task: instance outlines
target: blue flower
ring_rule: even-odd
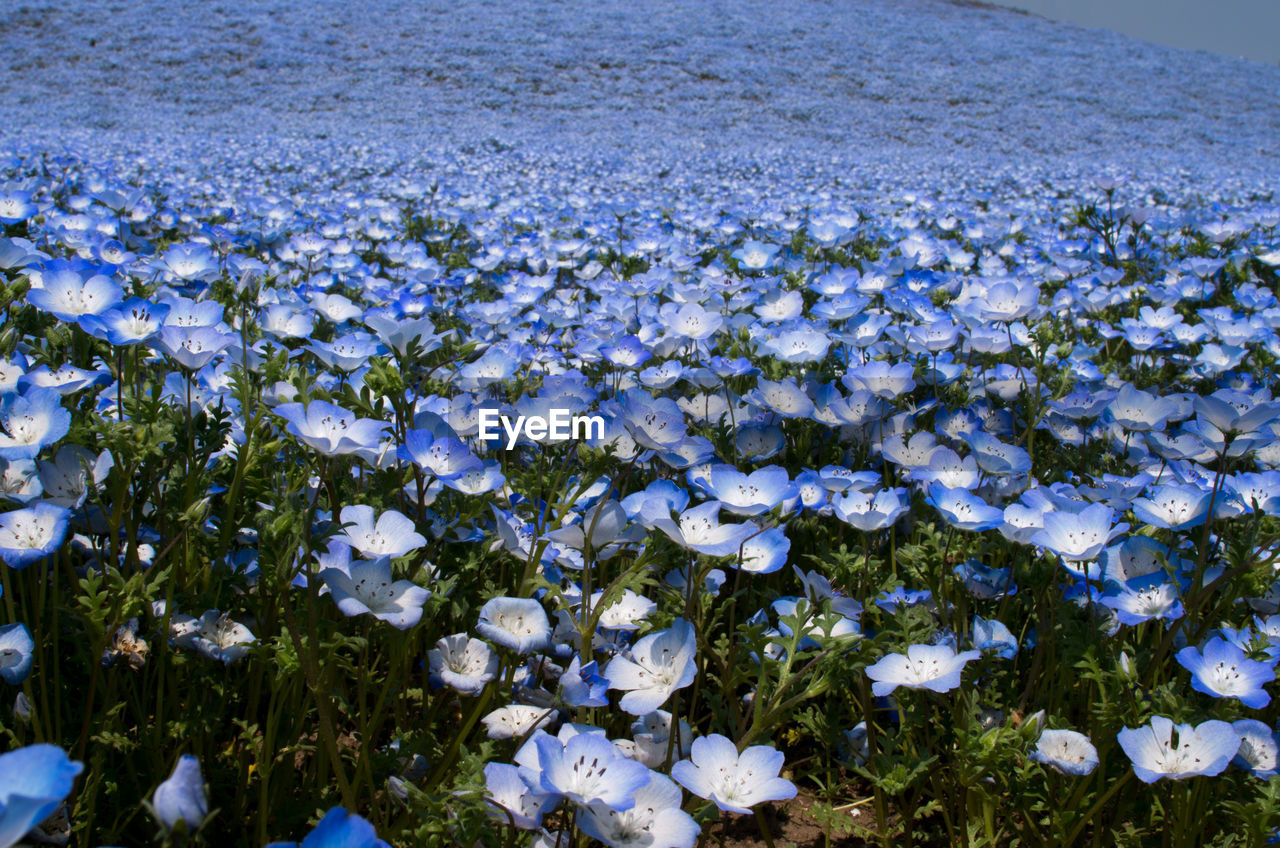
[[[937,509],[947,524],[958,529],[970,531],[982,531],[1000,526],[1004,520],[1004,511],[989,505],[965,488],[949,488],[939,483],[934,483],[929,488],[926,501]]]
[[[1041,734],[1036,744],[1036,748],[1030,755],[1030,759],[1052,767],[1061,773],[1078,776],[1089,775],[1099,765],[1098,753],[1086,735],[1071,730],[1063,729],[1056,730],[1046,729]]]
[[[305,444],[326,456],[349,454],[370,449],[378,444],[385,434],[388,426],[385,422],[369,419],[359,419],[353,414],[331,403],[321,400],[313,400],[304,407],[301,403],[288,403],[277,406],[274,412],[287,422],[285,429]]]
[[[580,829],[589,836],[613,848],[694,848],[700,833],[699,825],[690,815],[681,809],[682,794],[678,786],[669,778],[657,772],[650,772],[649,781],[635,792],[633,808],[625,811],[616,811],[603,804],[592,804],[583,810],[578,821]]]
[[[919,644],[909,646],[906,654],[888,654],[873,665],[866,668],[866,674],[874,682],[872,688],[873,694],[878,697],[890,694],[900,686],[913,689],[926,689],[941,693],[949,691],[959,686],[965,663],[980,658],[980,652],[975,650],[957,653],[949,645],[932,645]]]
[[[60,547],[66,536],[70,511],[62,507],[42,502],[34,506],[11,511],[0,515],[0,558],[11,567],[20,569],[51,554]]]
[[[149,340],[159,332],[168,314],[170,307],[164,304],[155,304],[140,298],[131,298],[98,314],[81,316],[78,322],[87,333],[106,340],[113,345],[120,346],[135,345]]]
[[[774,465],[766,466],[747,474],[730,465],[719,464],[712,467],[707,483],[707,491],[712,498],[720,501],[723,508],[729,512],[744,516],[756,516],[774,509],[788,499],[796,496],[797,492],[784,468]]]
[[[676,619],[669,629],[649,634],[637,641],[630,651],[614,657],[603,672],[611,689],[619,689],[625,692],[619,703],[622,709],[633,715],[644,716],[660,708],[675,691],[692,684],[696,675],[696,635],[692,625],[683,619]]]
[[[194,755],[183,755],[175,766],[173,774],[156,789],[153,798],[153,806],[157,816],[168,831],[172,832],[179,822],[183,822],[188,832],[193,832],[198,829],[208,814],[208,806],[199,761]]]
[[[535,743],[540,771],[534,784],[530,770],[522,773],[527,783],[540,791],[560,796],[574,804],[586,807],[595,804],[617,811],[630,810],[635,804],[635,792],[649,782],[650,770],[642,764],[623,756],[615,745],[602,733],[591,732],[574,735],[562,745],[559,739],[545,734],[536,737]]]
[[[1280,771],[1280,734],[1263,722],[1253,719],[1241,719],[1232,723],[1232,729],[1241,736],[1241,745],[1231,764],[1248,771],[1255,777],[1268,780]]]
[[[1169,717],[1153,716],[1149,724],[1135,728],[1125,728],[1116,735],[1119,744],[1131,761],[1136,777],[1149,784],[1165,778],[1179,780],[1195,776],[1213,776],[1221,773],[1235,756],[1241,744],[1241,736],[1229,723],[1212,719],[1193,727],[1189,724],[1175,724]]]
[[[326,568],[319,574],[343,614],[349,616],[368,614],[401,630],[409,630],[421,620],[424,605],[431,593],[409,580],[393,580],[389,557],[381,556],[371,560],[358,560],[351,563],[346,570],[335,568]]]
[[[552,629],[544,608],[537,600],[511,597],[497,597],[489,600],[481,608],[476,630],[481,636],[521,654],[525,654],[544,649],[550,644]]]
[[[975,615],[973,622],[973,629],[972,638],[974,646],[981,651],[992,651],[1002,658],[1011,659],[1016,655],[1019,649],[1018,641],[1003,623],[995,619],[987,620]]]
[[[377,837],[375,829],[368,821],[339,807],[334,807],[329,810],[313,831],[304,838],[300,846],[296,843],[273,843],[267,848],[388,848],[387,844]]]
[[[50,815],[72,790],[74,779],[83,769],[82,763],[70,761],[64,751],[54,745],[40,744],[18,749],[0,756],[0,848],[7,848],[16,844],[32,829]]]
[[[68,433],[70,426],[70,412],[61,406],[61,396],[54,390],[37,386],[29,386],[21,395],[9,394],[0,399],[0,459],[13,460],[32,460],[46,447],[56,442]]]
[[[1114,510],[1104,504],[1092,504],[1077,512],[1051,511],[1044,514],[1044,528],[1031,537],[1031,543],[1043,547],[1066,561],[1074,562],[1091,561],[1096,559],[1113,538],[1129,528],[1125,523],[1113,526]]]
[[[29,631],[23,623],[17,623],[0,627],[0,680],[12,685],[19,685],[24,681],[30,672],[33,662],[34,642]]]
[[[83,279],[79,273],[67,267],[42,274],[42,287],[31,289],[27,294],[28,302],[66,322],[76,322],[81,316],[99,314],[119,303],[123,296],[123,290],[109,277],[99,274]]]
[[[1241,648],[1219,637],[1214,637],[1205,644],[1202,652],[1191,645],[1179,651],[1176,656],[1177,661],[1192,674],[1192,688],[1217,698],[1236,698],[1249,708],[1260,709],[1270,703],[1270,696],[1262,686],[1276,679],[1271,665],[1248,659]]]
[[[580,655],[575,655],[559,679],[559,698],[566,705],[572,707],[597,707],[606,706],[608,702],[607,691],[609,687],[609,680],[598,673],[598,664],[594,661],[583,664]]]
[[[793,783],[779,776],[785,755],[771,746],[759,745],[748,747],[740,753],[733,741],[719,734],[712,734],[693,740],[690,759],[675,763],[671,769],[672,778],[698,797],[710,800],[722,810],[742,814],[750,813],[752,807],[764,802],[786,800],[796,796],[797,790]]]

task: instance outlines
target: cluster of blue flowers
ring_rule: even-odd
[[[181,693],[196,673],[241,680],[295,674],[317,725],[296,762],[324,761],[341,801],[382,816],[334,807],[301,845],[374,845],[391,796],[409,806],[462,764],[462,749],[487,752],[474,784],[493,823],[547,846],[583,834],[613,847],[692,848],[716,811],[741,815],[794,797],[803,774],[784,775],[788,731],[803,703],[856,702],[845,767],[882,790],[880,767],[913,719],[951,697],[993,729],[1029,734],[1017,763],[1074,778],[1093,773],[1117,748],[1140,783],[1221,775],[1232,765],[1260,780],[1276,774],[1279,738],[1270,688],[1280,656],[1280,401],[1272,396],[1280,343],[1280,211],[1262,202],[1202,209],[1119,181],[1064,185],[1065,200],[1009,191],[1016,201],[905,197],[862,206],[828,192],[789,202],[615,203],[593,195],[501,197],[407,182],[297,203],[281,193],[224,197],[211,185],[178,186],[161,195],[67,159],[13,158],[0,185],[0,273],[5,321],[0,339],[0,571],[5,575],[0,645],[0,694],[16,706],[0,718],[11,739],[50,739],[0,754],[0,848],[14,844],[57,812],[83,768],[109,769],[102,737],[46,721],[60,637],[53,587],[82,596],[57,610],[97,623],[86,710],[102,709],[100,683],[163,662],[157,693]],[[225,776],[206,787],[201,760],[175,745],[146,799],[166,831],[212,828],[210,806],[246,811]],[[1087,661],[1141,696],[1122,714],[1040,693],[1069,626],[1091,635]],[[479,420],[490,409],[505,416],[600,415],[604,430],[577,442],[483,440]],[[346,671],[379,675],[346,702],[318,657]],[[258,723],[288,706],[229,716],[274,764]],[[405,705],[430,703],[429,742],[416,737]],[[347,649],[372,660],[369,670],[338,665]],[[147,710],[121,736],[143,736]],[[129,602],[110,607],[103,584]]]

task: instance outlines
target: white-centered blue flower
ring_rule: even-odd
[[[354,560],[347,569],[325,568],[320,575],[340,610],[347,616],[369,614],[401,630],[410,629],[421,620],[424,605],[430,596],[430,592],[409,580],[394,580],[389,557],[381,556],[371,560]]]
[[[1165,778],[1179,780],[1195,776],[1210,776],[1220,774],[1235,756],[1241,744],[1241,736],[1229,723],[1211,719],[1195,726],[1188,724],[1175,724],[1171,718],[1155,715],[1148,724],[1135,728],[1125,728],[1116,735],[1119,744],[1131,761],[1136,776],[1145,783],[1152,783]]]
[[[717,733],[694,739],[690,758],[672,765],[671,776],[694,795],[714,802],[721,810],[742,814],[750,813],[752,807],[764,802],[785,800],[795,797],[797,790],[793,783],[779,776],[785,756],[772,746],[762,745],[751,746],[740,752],[733,741]]]
[[[674,692],[691,684],[696,676],[696,635],[692,625],[683,619],[676,619],[670,628],[649,634],[637,641],[631,650],[614,657],[604,669],[603,676],[609,680],[609,688],[621,690],[625,693],[618,704],[631,715],[642,716],[658,710]]]
[[[1041,734],[1036,744],[1036,748],[1030,755],[1030,759],[1047,765],[1064,774],[1079,776],[1090,774],[1099,764],[1098,752],[1086,735],[1067,729],[1046,729]]]
[[[980,651],[974,650],[957,653],[949,645],[934,645],[919,644],[909,646],[906,654],[888,654],[866,669],[867,676],[873,681],[873,694],[879,697],[890,694],[900,686],[913,689],[925,689],[941,693],[949,691],[959,686],[965,664],[980,657]]]

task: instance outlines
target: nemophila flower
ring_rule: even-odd
[[[739,248],[733,251],[731,255],[744,270],[763,270],[769,267],[773,262],[775,257],[781,248],[777,245],[767,244],[753,240],[748,240]]]
[[[866,492],[854,491],[832,497],[831,505],[837,517],[859,530],[866,532],[876,531],[889,528],[909,510],[909,503],[906,498],[906,490],[902,488],[894,488]]]
[[[1101,504],[1093,504],[1077,512],[1053,510],[1044,514],[1044,528],[1030,538],[1031,543],[1042,547],[1066,561],[1075,562],[1095,560],[1111,540],[1128,529],[1128,524],[1123,523],[1113,526],[1114,512],[1111,507]]]
[[[747,538],[757,533],[759,528],[750,522],[739,524],[721,524],[718,516],[721,505],[717,500],[686,509],[674,521],[668,516],[650,514],[645,516],[646,524],[661,531],[682,548],[711,556],[735,556]]]
[[[95,491],[104,481],[114,463],[110,451],[104,451],[96,456],[86,448],[73,444],[62,444],[53,461],[39,460],[37,465],[46,502],[72,509],[78,509],[83,505],[90,491]]]
[[[607,630],[622,630],[631,631],[638,630],[648,616],[657,609],[657,604],[651,600],[630,590],[624,590],[621,596],[616,598],[600,612],[598,627]],[[599,590],[591,596],[589,606],[592,611],[599,605],[604,595],[604,590]]]
[[[621,395],[617,408],[618,420],[639,446],[651,450],[669,450],[674,448],[686,438],[687,430],[683,414],[674,401],[666,397],[654,398],[642,389],[629,389]]]
[[[0,195],[0,223],[8,225],[19,223],[37,214],[39,210],[36,204],[31,201],[31,192],[18,190],[8,190]]]
[[[580,655],[575,655],[560,677],[558,696],[560,702],[570,707],[599,707],[606,706],[608,702],[607,691],[609,687],[609,681],[599,673],[598,664],[594,661],[583,663]]]
[[[313,400],[304,407],[301,403],[285,403],[275,408],[274,412],[287,422],[285,430],[305,444],[321,453],[328,456],[354,453],[372,448],[383,438],[388,426],[385,422],[369,419],[359,419],[353,414],[331,403],[321,400]]]
[[[557,529],[546,534],[546,538],[555,544],[562,545],[584,553],[589,545],[596,560],[607,560],[621,550],[624,545],[640,541],[645,535],[642,527],[627,528],[627,511],[617,500],[607,500],[586,510],[579,521]]]
[[[775,424],[763,422],[741,424],[735,435],[735,446],[738,453],[744,459],[755,462],[760,462],[776,456],[785,446],[785,436],[781,428]]]
[[[616,345],[601,348],[600,352],[609,363],[621,368],[633,369],[638,368],[652,358],[652,354],[635,335],[628,334],[620,339]]]
[[[747,474],[730,465],[719,464],[712,468],[707,483],[707,489],[710,496],[721,503],[722,508],[737,515],[750,516],[760,515],[781,505],[786,499],[794,497],[796,493],[786,470],[780,466],[770,465]]]
[[[161,328],[156,340],[159,347],[180,366],[191,371],[197,371],[203,368],[240,338],[235,335],[223,332],[214,327],[185,327],[166,325]]]
[[[510,704],[492,711],[481,719],[489,739],[502,739],[521,738],[540,728],[544,728],[556,720],[557,713],[556,709],[524,704]]]
[[[891,590],[882,593],[873,601],[876,607],[890,614],[894,613],[904,608],[915,606],[928,606],[933,604],[932,593],[928,590],[909,590],[902,586],[898,586]]]
[[[1251,512],[1256,511],[1271,515],[1280,514],[1280,471],[1266,471],[1259,473],[1244,473],[1227,476],[1224,481],[1226,488]]]
[[[672,765],[671,777],[695,795],[713,802],[722,810],[742,814],[750,813],[752,807],[763,802],[787,800],[796,796],[797,790],[794,783],[778,776],[784,762],[784,754],[769,745],[750,746],[740,753],[732,740],[716,733],[693,740],[690,759]]]
[[[954,489],[972,490],[980,484],[981,474],[975,458],[971,455],[962,458],[949,447],[940,446],[931,453],[927,465],[913,469],[907,479],[912,481]]]
[[[1174,620],[1181,618],[1184,613],[1178,588],[1162,574],[1155,574],[1142,578],[1137,578],[1121,583],[1110,583],[1097,601],[1115,611],[1118,620],[1123,624],[1133,626],[1153,619]]]
[[[0,627],[0,680],[12,685],[19,685],[26,679],[30,672],[33,662],[35,644],[28,629],[21,622]]]
[[[349,373],[369,364],[369,360],[379,353],[379,345],[372,337],[365,334],[350,334],[329,342],[313,340],[306,348],[324,365],[337,371]]]
[[[314,315],[308,310],[301,309],[292,304],[272,304],[263,311],[260,318],[260,324],[263,332],[278,339],[305,338],[310,336],[314,328]]]
[[[47,503],[38,503],[34,506],[11,511],[0,515],[0,557],[8,566],[19,569],[54,553],[64,541],[71,512],[65,508]]]
[[[1270,696],[1262,686],[1276,679],[1271,665],[1248,659],[1241,648],[1219,637],[1214,637],[1205,643],[1202,652],[1191,645],[1179,651],[1176,656],[1178,662],[1192,674],[1192,688],[1212,696],[1236,698],[1248,707],[1259,709],[1270,703]]]
[[[499,808],[492,817],[497,821],[503,823],[509,822],[519,829],[534,830],[541,827],[542,817],[558,800],[554,794],[534,790],[521,778],[519,768],[515,765],[491,762],[484,766],[487,794],[486,799]]]
[[[681,809],[682,795],[680,788],[669,778],[657,772],[650,772],[649,781],[634,792],[634,805],[626,811],[617,811],[602,803],[591,804],[580,812],[577,825],[587,835],[613,848],[694,848],[700,834],[700,827],[692,817]]]
[[[480,635],[522,655],[546,648],[550,641],[552,629],[545,610],[537,600],[511,597],[498,597],[489,600],[482,606],[476,628]]]
[[[156,788],[152,801],[156,815],[167,830],[172,832],[181,821],[189,833],[193,833],[200,827],[209,811],[199,760],[193,755],[183,755],[179,759],[170,777]]]
[[[1036,744],[1036,748],[1030,755],[1030,759],[1047,765],[1064,774],[1079,776],[1091,774],[1099,763],[1097,751],[1087,736],[1075,731],[1064,729],[1055,730],[1046,729],[1041,734]]]
[[[669,388],[679,381],[684,371],[683,365],[677,360],[668,360],[657,365],[647,368],[640,372],[639,379],[641,385],[654,390],[663,390]]]
[[[319,575],[329,590],[339,609],[347,616],[369,614],[401,630],[410,629],[420,621],[425,603],[430,598],[430,592],[409,580],[394,580],[388,556],[378,556],[370,560],[355,560],[344,570],[336,568],[325,568]]]
[[[330,809],[313,830],[299,843],[273,843],[267,848],[389,848],[386,843],[378,838],[372,824],[357,815],[350,813],[341,807],[335,807]]]
[[[873,681],[872,692],[878,697],[890,694],[900,686],[913,689],[926,689],[941,693],[949,691],[959,686],[965,663],[980,658],[980,652],[976,650],[965,651],[957,654],[949,645],[929,645],[920,644],[908,646],[907,654],[887,654],[876,663],[866,668],[866,674]]]
[[[160,259],[165,268],[178,279],[186,281],[201,279],[217,271],[217,260],[207,245],[196,243],[173,244]]]
[[[1027,474],[1031,469],[1031,458],[1027,451],[1017,446],[1006,444],[988,433],[978,432],[969,436],[967,440],[974,459],[981,470],[988,474],[1000,476],[1013,476]]]
[[[638,640],[632,648],[614,657],[605,668],[603,674],[609,681],[609,688],[624,691],[618,706],[632,715],[644,716],[660,708],[675,691],[692,684],[696,675],[696,636],[692,625],[683,619],[676,619],[670,628],[652,633]]]
[[[814,414],[815,408],[813,401],[793,380],[783,380],[774,382],[762,378],[758,380],[757,387],[743,396],[743,400],[785,418],[805,418]]]
[[[224,330],[228,328],[223,321],[224,307],[216,300],[197,300],[181,296],[163,298],[162,303],[169,307],[169,312],[164,321],[165,326],[192,329],[202,327],[210,327]]]
[[[930,432],[916,432],[909,437],[904,433],[897,433],[886,438],[881,445],[881,455],[890,462],[903,468],[910,470],[927,466],[933,453],[939,447],[937,436]]]
[[[1159,397],[1138,389],[1127,382],[1120,389],[1116,396],[1106,407],[1105,414],[1108,420],[1113,421],[1128,431],[1142,432],[1163,430],[1168,419],[1178,413],[1181,404],[1169,397]]]
[[[1192,484],[1154,486],[1150,489],[1148,498],[1137,498],[1132,501],[1132,509],[1139,520],[1156,527],[1175,530],[1185,530],[1202,525],[1209,513],[1212,490]]]
[[[650,771],[646,766],[623,756],[603,733],[580,733],[563,742],[547,734],[534,739],[540,768],[536,787],[542,791],[561,797],[580,807],[600,805],[616,811],[631,810],[636,804],[636,792],[650,780]],[[526,782],[533,783],[526,772]]]
[[[180,647],[194,649],[203,656],[230,665],[246,656],[251,646],[256,642],[256,638],[249,628],[217,610],[209,610],[199,619],[181,614],[172,616],[170,623],[173,644]]]
[[[1017,588],[1012,581],[1012,570],[1008,568],[997,568],[988,566],[974,559],[969,559],[954,568],[953,572],[964,584],[966,589],[975,597],[982,600],[998,600],[1008,595],[1016,594]]]
[[[80,316],[78,324],[88,333],[98,338],[104,339],[113,345],[122,346],[136,345],[150,340],[159,332],[169,311],[169,305],[151,303],[135,296],[97,314]]]
[[[908,362],[891,363],[884,360],[872,360],[863,364],[850,368],[841,379],[850,390],[865,390],[877,397],[892,401],[915,388],[914,367]]]
[[[982,652],[990,651],[1005,659],[1012,659],[1017,653],[1019,649],[1018,640],[1003,623],[995,619],[987,620],[975,615],[972,626],[972,640],[975,648]]]
[[[776,335],[769,336],[761,343],[761,351],[781,361],[794,364],[819,362],[825,357],[831,344],[831,339],[827,334],[806,326],[799,326],[786,329],[779,329]],[[798,300],[800,292],[794,292]]]
[[[82,316],[100,314],[123,300],[123,289],[109,277],[99,274],[85,279],[74,270],[64,268],[42,275],[42,286],[28,290],[27,301],[41,310],[53,314],[62,321],[75,322]]]
[[[1211,719],[1198,725],[1178,724],[1163,716],[1153,716],[1149,724],[1134,728],[1125,728],[1116,735],[1119,744],[1131,761],[1135,774],[1142,782],[1150,784],[1165,778],[1176,780],[1197,776],[1213,776],[1221,773],[1235,756],[1241,744],[1241,736],[1226,722]]]
[[[689,302],[677,307],[673,304],[665,305],[662,311],[662,320],[671,333],[691,341],[704,341],[720,330],[724,323],[724,319],[719,313],[706,310],[701,304]]]
[[[929,488],[926,501],[936,509],[947,524],[958,529],[970,531],[981,531],[991,529],[1003,523],[1004,517],[1003,511],[987,504],[967,489],[959,488],[950,488],[934,482]]]
[[[0,755],[0,846],[14,846],[54,811],[72,791],[75,778],[84,768],[81,763],[70,760],[63,750],[53,745],[39,744],[16,749]]]
[[[790,547],[790,541],[781,527],[772,527],[749,538],[743,542],[741,549],[741,559],[737,564],[742,571],[757,574],[767,574],[779,570],[785,565]]]
[[[387,510],[376,516],[373,507],[366,505],[354,505],[341,508],[340,518],[343,529],[343,539],[364,557],[402,557],[415,550],[426,545],[426,539],[414,529],[414,522],[396,510]]]
[[[471,469],[455,476],[440,479],[444,486],[467,495],[479,495],[499,489],[507,480],[502,473],[500,464],[496,461],[491,460],[482,462],[481,467]]]
[[[428,669],[431,681],[434,685],[447,685],[463,694],[478,695],[488,683],[495,679],[500,669],[500,661],[495,651],[484,641],[462,634],[455,634],[450,636],[442,637],[428,653]]]
[[[33,460],[42,450],[65,436],[70,428],[70,413],[61,404],[61,397],[56,391],[32,385],[20,394],[7,394],[0,398],[0,459],[11,460]]]
[[[1147,536],[1129,535],[1118,544],[1110,546],[1103,551],[1100,561],[1103,567],[1103,578],[1115,582],[1124,582],[1158,573],[1163,573],[1167,565],[1176,571],[1180,565],[1189,565],[1185,561],[1173,554],[1166,546]]]
[[[39,387],[52,390],[65,397],[89,388],[108,385],[113,381],[110,371],[82,369],[69,365],[63,365],[54,371],[47,366],[42,365],[28,371],[19,378],[17,386],[20,391],[32,387]]]
[[[1280,734],[1263,722],[1253,719],[1242,719],[1232,722],[1232,728],[1241,738],[1241,744],[1231,763],[1237,767],[1249,771],[1255,778],[1268,779],[1280,772]]]

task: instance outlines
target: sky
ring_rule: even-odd
[[[1025,10],[1048,17],[1089,27],[1110,29],[1153,42],[1179,47],[1205,50],[1266,63],[1280,63],[1280,3],[1276,0],[995,0],[998,4]]]

